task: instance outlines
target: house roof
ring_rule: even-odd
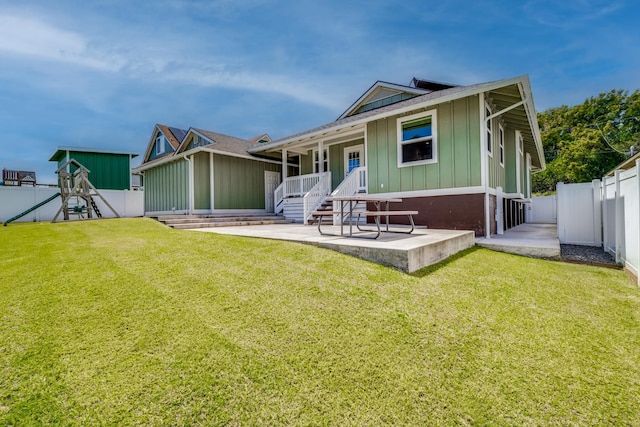
[[[283,148],[307,140],[315,138],[322,138],[329,134],[363,125],[372,121],[429,107],[438,104],[482,93],[487,93],[499,111],[509,107],[524,99],[523,104],[504,113],[505,118],[517,124],[523,133],[524,140],[527,151],[532,152],[532,166],[544,169],[545,164],[536,113],[531,92],[528,76],[524,75],[512,78],[466,86],[457,86],[421,95],[373,110],[342,118],[315,128],[298,133],[266,143],[255,145],[248,151],[252,153]]]
[[[187,131],[181,129],[160,124],[156,124],[147,146],[144,157],[143,163],[147,163],[170,156],[177,150],[186,135]],[[173,148],[173,151],[150,161],[148,161],[152,149],[155,142],[155,137],[158,130],[162,133]]]
[[[211,152],[260,161],[280,163],[279,159],[278,161],[249,153],[248,149],[254,145],[259,140],[268,135],[264,134],[248,140],[202,129],[196,128],[191,128],[187,131],[184,131],[184,136],[179,146],[175,151],[164,156],[143,163],[134,169],[134,172],[140,172],[156,166],[162,164],[181,158],[190,154],[202,151]],[[203,137],[211,143],[186,150],[188,138],[192,133]]]
[[[399,92],[403,92],[418,95],[431,92],[422,88],[418,88],[414,86],[403,85],[379,80],[372,85],[338,117],[338,120],[353,115],[362,105],[366,104],[367,99],[369,98],[380,89],[390,89]]]
[[[58,161],[66,157],[66,152],[77,152],[96,153],[105,154],[126,155],[134,157],[138,157],[138,153],[121,151],[117,151],[104,149],[85,147],[59,146],[52,156],[50,157],[49,161]]]

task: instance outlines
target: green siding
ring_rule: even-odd
[[[89,170],[89,181],[98,189],[106,189],[121,190],[130,189],[131,170],[130,167],[130,156],[126,154],[94,153],[69,151],[69,159],[74,159]],[[64,157],[58,161],[58,167],[61,167],[68,160]],[[70,170],[72,173],[77,169],[72,164]]]
[[[310,174],[314,173],[313,172],[313,158],[311,150],[308,155],[301,155],[300,157],[300,161],[301,165],[300,172],[301,175]]]
[[[329,169],[331,173],[332,185],[332,189],[334,189],[343,181],[345,177],[344,150],[345,148],[357,145],[364,145],[364,139],[360,139],[358,140],[350,141],[346,143],[338,144],[329,146]]]
[[[480,148],[480,123],[479,100],[477,96],[474,96],[441,104],[431,108],[437,110],[437,163],[399,168],[397,164],[397,118],[402,116],[395,116],[368,123],[367,128],[368,158],[367,157],[369,189],[369,193],[378,193],[475,186],[481,185]],[[419,112],[414,110],[403,115],[408,116]]]
[[[264,174],[265,170],[281,172],[281,165],[253,160],[214,154],[214,209],[265,209],[265,187]]]
[[[515,130],[507,127],[505,130],[505,184],[503,191],[507,193],[517,193],[517,167],[516,163],[518,155],[515,134]]]
[[[144,192],[145,200],[145,212],[180,210],[185,210],[189,209],[189,168],[187,160],[181,159],[152,168],[145,172],[145,188]]]
[[[193,163],[194,169],[194,209],[211,209],[211,205],[210,200],[211,200],[210,165],[210,153],[199,152],[194,157]]]

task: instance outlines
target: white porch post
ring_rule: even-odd
[[[193,155],[189,156],[184,157],[188,161],[189,171],[189,178],[188,182],[189,186],[189,200],[188,206],[189,214],[192,214],[194,209],[194,199],[195,195],[194,186],[194,174]]]
[[[282,182],[284,183],[287,177],[288,169],[287,171],[288,158],[288,154],[286,149],[282,149]]]
[[[504,235],[504,223],[503,200],[503,191],[501,186],[497,186],[496,203],[496,211],[497,233],[499,235]]]
[[[318,173],[321,173],[325,172],[324,169],[324,159],[323,150],[324,152],[323,146],[323,142],[321,139],[318,143]]]
[[[215,193],[214,186],[215,182],[214,181],[214,161],[213,154],[211,151],[209,160],[210,164],[210,210],[213,214],[215,208],[214,197]]]

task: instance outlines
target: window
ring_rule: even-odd
[[[487,122],[486,120],[486,134],[487,150],[489,155],[491,156],[493,155],[492,148],[492,120],[488,120]],[[485,118],[490,117],[492,113],[489,107],[487,105],[485,108]]]
[[[327,148],[323,148],[323,172],[325,172],[329,171],[328,154]],[[319,173],[319,161],[318,150],[314,148],[313,152],[314,166],[314,173]]]
[[[398,136],[398,166],[401,167],[432,163],[437,162],[437,143],[436,120],[436,111],[432,110],[427,112],[406,117],[402,117],[397,120]]]
[[[206,139],[198,135],[194,134],[191,145],[191,148],[196,148],[196,147],[208,145],[209,143]]]
[[[502,126],[499,126],[499,154],[500,164],[503,168],[504,166],[504,159],[505,155],[504,146],[504,130]]]
[[[164,153],[165,151],[165,137],[162,135],[160,135],[156,138],[155,143],[155,151],[156,155],[160,155]]]

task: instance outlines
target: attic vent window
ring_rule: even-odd
[[[156,138],[155,143],[155,151],[156,155],[160,155],[164,153],[165,151],[165,137],[162,135],[160,135]]]
[[[436,120],[436,110],[432,110],[427,112],[406,117],[402,117],[397,120],[398,138],[398,166],[401,167],[432,163],[437,162],[437,143]]]

